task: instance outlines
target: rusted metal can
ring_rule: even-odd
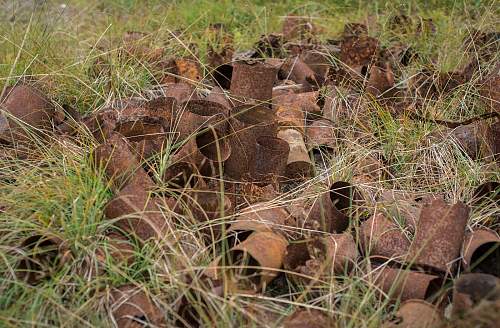
[[[255,100],[266,103],[272,99],[272,90],[277,77],[277,68],[261,61],[249,62],[239,61],[241,62],[234,62],[230,89],[232,95],[241,97],[244,99]]]
[[[415,237],[410,247],[409,252],[408,262],[425,268],[442,272],[451,272],[458,262],[461,247],[464,239],[465,229],[469,216],[469,208],[464,204],[460,202],[453,205],[446,204],[442,198],[437,198],[431,202],[423,205],[417,225]]]
[[[257,138],[265,136],[271,137],[275,137],[277,132],[277,127],[276,118],[269,108],[261,106],[245,105],[233,108],[230,121],[229,138],[232,152],[231,155],[225,163],[225,174],[232,179],[239,180],[250,174],[256,159]]]
[[[299,179],[304,177],[308,177],[312,174],[313,166],[306,147],[305,144],[303,135],[298,131],[294,129],[285,129],[279,131],[277,136],[282,139],[288,142],[290,149],[288,158],[287,163],[286,174],[288,178],[293,179]]]
[[[281,180],[284,178],[286,170],[288,156],[290,151],[289,144],[284,140],[276,137],[266,136],[260,136],[256,138],[256,155],[253,169],[251,171],[251,175],[254,182],[261,186],[267,185],[275,181]]]

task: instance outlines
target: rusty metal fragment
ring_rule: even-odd
[[[309,92],[303,92],[297,93],[291,92],[287,92],[283,94],[276,94],[276,96],[273,96],[273,107],[276,112],[278,107],[291,107],[298,108],[302,112],[306,114],[321,115],[321,108],[318,106],[317,101],[319,95],[319,91],[311,91]]]
[[[413,234],[415,233],[417,225],[423,205],[431,202],[435,199],[442,196],[438,194],[424,194],[393,190],[385,190],[378,197],[377,201],[391,217],[396,217],[403,219],[401,223],[403,227]]]
[[[54,114],[55,110],[49,99],[39,90],[34,87],[26,85],[18,85],[6,89],[6,92],[0,102],[0,140],[7,142],[23,141],[30,137],[28,131],[30,128],[41,129],[47,129],[52,127],[50,121]]]
[[[299,56],[287,58],[280,68],[279,75],[281,79],[291,80],[298,84],[306,85],[310,85],[311,88],[317,88],[322,85],[323,81],[321,81],[319,76],[317,77],[312,69],[305,63],[301,60]]]
[[[278,106],[276,111],[277,121],[280,128],[283,129],[291,128],[299,131],[304,134],[305,128],[305,113],[297,106]]]
[[[224,135],[227,128],[227,121],[225,115],[227,109],[220,103],[203,99],[193,99],[180,104],[177,112],[176,123],[176,129],[179,133],[179,139],[183,140],[198,131],[211,125],[217,130],[219,134]]]
[[[253,266],[257,265],[261,267],[260,272],[254,272],[256,268],[243,268],[241,275],[248,277],[254,285],[258,286],[258,288],[271,282],[278,274],[277,270],[281,268],[286,247],[287,241],[282,237],[276,234],[268,232],[256,232],[250,236],[243,242],[232,249],[231,253],[234,265]],[[246,264],[244,258],[246,254],[250,255],[250,262]],[[252,262],[252,257],[256,261]]]
[[[313,50],[305,51],[301,53],[300,58],[310,69],[314,71],[316,78],[320,81],[325,81],[332,65],[330,58],[331,55],[324,49]]]
[[[497,121],[490,124],[488,124],[484,132],[484,147],[483,145],[485,156],[495,160],[498,163],[500,163],[500,121]]]
[[[219,135],[219,131],[209,129],[189,139],[173,156],[172,161],[174,163],[187,162],[195,166],[199,173],[204,176],[217,176],[223,174],[220,171],[220,164],[224,162],[230,157],[232,150],[228,139],[223,135]]]
[[[171,123],[173,120],[173,116],[177,107],[177,100],[173,97],[160,96],[149,101],[144,104],[145,110],[145,115],[153,117],[158,119],[161,123],[166,131],[169,131]]]
[[[48,278],[60,269],[66,262],[72,258],[71,251],[66,243],[58,237],[50,235],[35,235],[25,239],[21,244],[24,254],[17,264],[16,273],[17,278],[22,280],[31,285],[35,285]]]
[[[117,266],[122,265],[131,265],[135,260],[135,254],[134,247],[126,237],[121,234],[115,232],[111,232],[106,235],[106,244],[96,250],[95,254],[99,266],[97,270],[97,275],[101,274],[107,265],[108,262],[112,263]]]
[[[348,216],[336,209],[331,199],[330,192],[326,192],[317,197],[306,215],[305,226],[310,229],[318,231],[331,232],[343,232],[349,224],[349,220]]]
[[[410,271],[402,269],[397,269],[385,266],[375,269],[372,273],[375,285],[377,286],[394,301],[399,300],[404,301],[412,299],[419,299],[423,300],[432,296],[440,289],[442,282],[440,277],[415,271]]]
[[[500,279],[492,275],[480,273],[470,273],[461,275],[454,283],[452,312],[453,316],[462,316],[482,301],[495,301],[500,299]]]
[[[157,139],[146,139],[130,143],[130,146],[136,156],[138,160],[142,162],[162,152],[164,145],[164,141],[162,137]]]
[[[94,115],[84,118],[82,122],[90,132],[99,142],[103,142],[112,135],[115,129],[118,118],[117,111],[110,109],[98,112]]]
[[[330,319],[322,312],[318,310],[312,309],[298,309],[284,320],[283,325],[284,328],[315,328],[334,327],[334,326]]]
[[[308,149],[317,148],[328,148],[333,149],[337,144],[336,129],[333,123],[329,120],[323,119],[314,121],[306,127],[306,137]]]
[[[221,104],[227,110],[223,113],[228,117],[229,117],[232,107],[232,105],[229,100],[222,88],[218,87],[213,87],[209,94],[208,95],[205,99],[206,101],[215,102]]]
[[[464,239],[465,229],[469,216],[469,208],[461,202],[451,205],[446,204],[442,198],[438,198],[429,203],[423,205],[417,225],[415,237],[410,247],[408,261],[417,265],[443,272],[450,272],[455,268],[456,260],[460,254],[460,249]]]
[[[115,324],[118,328],[139,328],[147,326],[162,327],[167,327],[167,325],[163,311],[154,303],[146,293],[138,287],[133,285],[125,285],[112,290],[110,297],[109,312]]]
[[[394,86],[394,74],[390,66],[387,63],[384,67],[372,66],[370,69],[369,76],[366,87],[366,91],[376,97],[379,97],[385,94],[386,98],[390,96],[387,92]]]
[[[230,156],[231,152],[231,148],[228,140],[223,131],[209,129],[209,130],[198,134],[195,139],[197,148],[202,155],[206,158],[212,162],[223,162],[227,160]]]
[[[379,42],[377,39],[364,35],[359,36],[349,36],[344,38],[341,45],[341,52],[340,57],[342,62],[351,67],[367,66],[367,65],[375,63],[378,55],[379,47]]]
[[[145,116],[147,117],[135,118],[131,117],[124,119],[120,120],[117,124],[115,130],[116,131],[126,137],[132,142],[138,142],[144,140],[160,140],[165,138],[163,126],[160,121],[152,117]]]
[[[281,267],[288,242],[282,236],[271,232],[259,231],[253,233],[241,243],[230,249],[227,256],[229,259],[230,271],[238,283],[243,289],[258,290],[265,288],[278,274]],[[222,258],[218,258],[208,267],[205,273],[208,276],[216,279],[229,269],[220,268]]]
[[[317,197],[307,216],[307,225],[310,226],[314,229],[329,232],[342,232],[348,227],[352,209],[361,199],[359,194],[353,186],[346,182],[338,181],[331,185],[328,192]]]
[[[269,57],[273,58],[280,57],[284,55],[283,46],[283,35],[276,33],[271,33],[266,35],[262,35],[261,37],[255,45],[255,51],[251,51],[251,57]]]
[[[192,163],[187,160],[185,161],[180,161],[172,163],[169,167],[167,167],[162,177],[162,181],[166,184],[167,188],[177,189],[181,189],[192,188],[196,187],[200,179],[198,170],[196,166]]]
[[[500,277],[500,237],[494,231],[487,229],[478,229],[465,235],[462,251],[462,264],[465,270],[468,271],[485,273]]]
[[[373,256],[380,256],[384,258],[395,259],[403,259],[407,254],[410,244],[408,237],[404,233],[402,229],[380,212],[374,215],[360,226],[360,240],[362,249],[364,249],[366,254]]]
[[[500,74],[499,76],[500,69],[500,65],[497,64],[496,68],[487,76],[480,82],[480,89],[479,89],[481,97],[484,103],[486,103],[492,111],[497,111],[495,112],[500,113]]]
[[[343,274],[350,271],[357,258],[358,254],[357,247],[351,234],[346,233],[342,234],[334,234],[327,237],[319,237],[294,243],[288,245],[284,260],[284,267],[293,280],[308,283],[310,279],[316,280],[327,279],[337,274]]]
[[[226,181],[224,182],[226,192],[230,198],[235,207],[242,207],[257,203],[262,202],[270,201],[276,199],[280,194],[277,189],[277,185],[273,183],[264,186],[260,186],[250,181]]]
[[[256,203],[242,210],[240,214],[236,217],[236,221],[229,226],[227,233],[234,238],[229,243],[230,248],[235,243],[240,242],[247,238],[252,232],[259,231],[263,231],[274,232],[279,234],[286,235],[288,226],[293,225],[293,220],[287,210],[282,207],[274,207],[267,203]]]
[[[288,15],[284,17],[282,32],[285,40],[290,40],[299,38],[303,38],[312,34],[314,30],[314,26],[310,18],[308,17],[292,15]]]
[[[231,214],[233,207],[229,197],[213,190],[201,190],[192,192],[186,196],[186,199],[194,218],[200,222],[204,222],[216,219]],[[220,227],[216,227],[217,231],[221,230]]]
[[[200,65],[198,61],[191,59],[183,58],[179,58],[174,60],[175,64],[175,73],[180,81],[186,81],[190,83],[200,82],[202,77]]]
[[[264,186],[282,179],[285,175],[288,157],[290,149],[289,145],[285,140],[275,137],[265,136],[256,137],[256,147],[254,167],[251,171],[251,175],[255,182],[260,186]]]
[[[166,85],[163,90],[166,97],[173,98],[175,99],[177,103],[183,103],[188,101],[192,99],[196,99],[195,90],[193,86],[189,84],[182,82],[177,83]]]
[[[207,61],[212,70],[212,75],[217,85],[225,89],[229,89],[232,75],[232,67],[231,63],[234,52],[233,41],[233,37],[225,29],[223,25],[218,25],[216,26],[212,25],[209,30],[209,32],[214,40],[208,44],[207,57]]]
[[[481,122],[478,123],[480,124],[474,123],[466,125],[462,125],[452,130],[450,134],[450,137],[457,141],[457,142],[463,150],[471,159],[475,159],[478,157],[481,146],[482,140],[482,136],[483,128]]]
[[[131,151],[128,143],[124,137],[115,133],[105,143],[98,146],[94,151],[94,157],[97,167],[104,167],[107,177],[113,184],[116,189],[120,189],[124,185],[133,180],[150,187],[154,185],[153,181],[149,177],[139,163],[134,155]]]
[[[214,81],[215,80],[217,85],[224,89],[229,90],[231,87],[231,83],[233,72],[233,66],[230,64],[223,64],[221,65],[216,67],[212,73],[213,77]]]
[[[444,321],[443,317],[438,308],[431,304],[422,300],[412,299],[402,303],[396,314],[396,318],[390,322],[383,325],[382,328],[427,328],[440,327]]]
[[[353,186],[347,182],[343,181],[337,181],[330,186],[330,197],[331,201],[337,210],[341,211],[347,215],[351,214],[350,209],[361,204],[362,198],[357,188]]]
[[[306,177],[310,176],[312,173],[313,166],[306,147],[305,144],[303,135],[298,131],[294,129],[285,129],[278,132],[278,137],[288,142],[290,149],[288,158],[287,163],[286,173],[287,177],[294,179]]]
[[[132,181],[118,192],[113,199],[108,202],[104,210],[105,216],[109,219],[115,220],[115,226],[120,229],[125,233],[131,234],[135,236],[142,242],[152,239],[163,239],[167,235],[168,229],[168,223],[166,219],[160,211],[154,198],[150,196],[146,188],[139,182],[135,183]]]
[[[257,142],[257,138],[265,136],[272,137],[276,136],[277,127],[276,118],[270,109],[262,106],[243,105],[238,107],[233,108],[230,121],[229,135],[228,135],[231,147],[231,155],[225,163],[225,174],[231,178],[236,180],[240,180],[245,176],[250,174],[255,161]]]
[[[277,70],[275,67],[264,62],[257,61],[253,62],[245,62],[242,61],[233,63],[233,70],[230,90],[232,95],[245,98],[251,100],[256,100],[262,102],[269,102],[272,98],[272,90],[277,77]]]

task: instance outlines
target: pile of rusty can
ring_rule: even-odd
[[[179,217],[188,218],[207,245],[216,245],[220,251],[199,275],[205,287],[220,298],[235,293],[263,293],[276,279],[287,279],[292,283],[314,289],[338,277],[362,274],[363,279],[377,286],[380,296],[401,303],[396,319],[383,323],[388,327],[432,327],[443,323],[445,310],[458,317],[480,303],[499,301],[500,239],[494,230],[468,228],[470,206],[486,198],[498,206],[498,183],[493,182],[478,189],[477,197],[467,205],[462,202],[447,203],[441,196],[422,198],[379,195],[376,202],[396,204],[404,221],[401,225],[391,213],[371,205],[363,190],[346,181],[316,184],[317,190],[300,190],[300,184],[318,175],[312,154],[318,149],[330,151],[338,145],[339,133],[336,123],[340,116],[350,116],[349,104],[360,102],[359,98],[335,97],[338,86],[361,89],[370,97],[397,110],[396,68],[413,58],[410,47],[382,48],[378,40],[368,35],[366,25],[347,23],[341,41],[324,44],[313,42],[315,28],[307,18],[287,16],[281,33],[263,37],[252,52],[243,55],[235,52],[228,36],[221,38],[222,51],[209,50],[210,73],[205,78],[198,62],[192,58],[165,60],[166,74],[158,98],[126,102],[117,107],[106,108],[86,117],[58,114],[33,86],[21,85],[9,89],[3,106],[10,116],[0,116],[0,136],[7,142],[21,142],[28,136],[16,118],[36,128],[49,128],[51,116],[58,132],[70,136],[89,131],[99,144],[90,154],[97,172],[103,172],[113,194],[103,212],[117,229],[108,233],[111,252],[103,251],[96,257],[104,262],[107,252],[122,263],[134,263],[134,252],[126,240],[132,237],[140,243],[176,243],[175,223]],[[115,289],[111,295],[111,314],[119,327],[127,327],[140,319],[156,326],[166,326],[165,319],[160,310],[141,289],[130,284]],[[498,121],[470,123],[450,132],[462,145],[465,153],[475,158],[484,153],[498,159]],[[47,236],[32,236],[22,246],[26,249],[48,247],[60,266],[71,258],[71,253],[59,238]],[[329,325],[332,318],[316,310],[298,311],[285,320],[285,327],[312,327]],[[33,285],[47,276],[41,269],[44,260],[33,255],[20,262],[21,277]],[[188,300],[184,297],[177,305],[180,325],[199,323]],[[368,158],[370,169],[356,176],[362,179],[379,179],[384,166],[378,159]],[[427,88],[435,95],[448,91],[442,82]],[[291,186],[297,189],[291,200],[284,191]],[[98,275],[105,269],[98,265],[91,275]],[[436,80],[457,79],[452,73]],[[223,33],[223,26],[213,26],[214,32]],[[144,53],[127,46],[128,53]],[[151,162],[164,163],[159,171]],[[336,65],[332,58],[339,59],[345,66]],[[327,91],[327,97],[320,96],[320,88]],[[162,52],[154,52],[156,60]]]

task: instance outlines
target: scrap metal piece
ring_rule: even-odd
[[[139,328],[151,325],[155,327],[167,327],[167,325],[163,311],[153,303],[149,296],[141,289],[133,285],[125,285],[113,290],[110,295],[110,301],[109,310],[114,322],[118,328]]]
[[[427,328],[440,327],[444,320],[443,317],[438,308],[431,304],[422,300],[416,299],[412,299],[402,303],[396,314],[396,318],[391,322],[387,323],[382,326],[384,328]]]
[[[225,114],[227,110],[225,106],[217,102],[204,99],[194,99],[180,104],[176,114],[177,116],[176,121],[177,125],[176,129],[179,133],[179,139],[183,140],[189,137],[194,133],[203,129],[211,125],[217,130],[220,135],[224,135],[227,130],[227,120]]]
[[[323,147],[332,149],[336,147],[337,143],[336,133],[336,129],[333,123],[329,120],[324,119],[320,119],[312,122],[312,123],[306,126],[306,137],[308,149],[317,148],[321,148]]]
[[[113,133],[111,137],[103,144],[99,145],[94,151],[94,159],[97,167],[103,167],[108,178],[112,183],[115,189],[119,189],[128,183],[133,180],[138,181],[147,187],[151,187],[155,184],[140,165],[137,159],[132,152],[129,144],[124,137],[117,133]]]
[[[311,240],[300,241],[296,243],[289,244],[287,248],[284,260],[284,267],[288,272],[292,280],[308,284],[311,279],[318,280],[327,279],[337,274],[343,274],[350,271],[357,258],[358,254],[357,247],[351,234],[345,233],[343,234],[334,234],[327,237],[319,238],[315,238]]]
[[[283,328],[315,328],[334,327],[330,319],[321,311],[313,309],[298,309],[284,320],[283,324]]]
[[[160,211],[154,198],[150,196],[148,191],[141,184],[132,182],[119,191],[106,205],[104,211],[106,218],[115,220],[115,226],[122,230],[123,232],[131,234],[135,236],[142,242],[152,239],[162,240],[168,235],[168,221]]]
[[[423,205],[417,225],[415,237],[410,247],[408,261],[415,264],[443,272],[450,272],[455,268],[456,260],[460,255],[460,249],[464,239],[465,229],[469,216],[469,209],[464,203],[460,202],[453,205],[446,204],[442,198],[438,198],[429,203]]]
[[[496,301],[500,300],[500,279],[492,275],[480,273],[468,273],[460,276],[454,283],[453,295],[452,316],[461,316],[484,300],[489,301]]]
[[[282,207],[273,207],[266,203],[256,203],[242,210],[240,214],[236,217],[236,221],[230,225],[227,231],[229,237],[233,236],[235,240],[229,242],[230,247],[236,240],[243,241],[251,232],[260,231],[266,231],[273,232],[285,235],[287,228],[293,220],[287,210]]]
[[[231,148],[231,155],[225,163],[225,174],[229,177],[235,180],[241,180],[246,176],[250,175],[255,162],[257,146],[257,138],[266,136],[275,138],[277,129],[276,117],[269,108],[261,106],[244,105],[233,108],[230,121],[230,130],[228,135]]]
[[[283,36],[285,40],[290,40],[299,38],[303,38],[307,36],[312,34],[315,28],[310,18],[308,17],[292,15],[288,15],[284,18],[282,30]]]
[[[257,61],[255,62],[248,62],[240,61],[234,63],[230,89],[232,95],[262,102],[269,102],[272,98],[272,89],[277,77],[277,68],[264,62]]]
[[[351,215],[351,210],[361,199],[360,195],[352,185],[343,181],[337,181],[331,185],[328,192],[323,194],[316,199],[307,216],[306,224],[318,230],[329,232],[335,232],[339,233],[344,231],[348,227]]]
[[[309,177],[312,173],[313,165],[306,147],[305,144],[303,135],[298,131],[290,128],[279,131],[277,136],[282,139],[288,142],[290,149],[288,158],[287,163],[286,174],[288,178],[295,179],[299,179],[305,177]]]
[[[51,128],[51,119],[55,113],[55,109],[48,98],[39,90],[34,87],[26,85],[17,85],[13,87],[7,88],[5,96],[0,100],[0,139],[7,142],[24,141],[29,140],[29,134],[27,130],[31,127],[37,129],[46,129]]]
[[[285,175],[288,157],[290,150],[289,144],[284,140],[276,137],[264,136],[259,136],[256,140],[256,149],[254,166],[251,171],[251,175],[255,182],[260,186],[265,186],[275,181],[282,180]]]
[[[277,120],[278,124],[281,129],[286,129],[291,128],[299,131],[303,134],[305,130],[305,112],[301,111],[300,107],[292,106],[278,106],[276,112]]]
[[[249,236],[245,240],[229,250],[227,256],[230,260],[230,269],[220,267],[222,257],[217,258],[205,271],[205,275],[217,280],[224,272],[230,271],[241,285],[245,286],[246,289],[260,290],[266,287],[278,274],[283,262],[283,260],[288,243],[285,238],[278,234],[272,232],[262,231],[256,231]]]
[[[22,242],[21,247],[26,253],[19,261],[17,265],[16,272],[17,278],[25,281],[31,285],[35,285],[50,277],[68,261],[72,258],[72,254],[66,243],[58,237],[51,235],[43,235],[39,234],[27,238]]]
[[[419,299],[424,300],[433,295],[441,286],[442,280],[439,276],[427,274],[421,272],[404,270],[405,269],[396,269],[385,266],[373,270],[374,283],[377,286],[394,301],[399,300],[404,301],[412,299]]]
[[[381,213],[379,213],[374,215],[360,226],[360,241],[362,249],[364,249],[366,253],[372,256],[380,256],[383,258],[398,259],[402,259],[407,255],[410,245],[410,241],[401,229],[393,222]]]
[[[462,265],[466,271],[479,272],[485,273],[500,277],[500,237],[494,231],[487,229],[479,229],[470,233],[470,232],[465,235],[464,242],[462,248]]]

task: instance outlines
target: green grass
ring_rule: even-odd
[[[442,72],[460,69],[470,60],[461,47],[462,40],[473,28],[489,31],[498,30],[500,15],[493,1],[306,1],[296,0],[280,1],[193,1],[71,0],[63,8],[60,1],[0,1],[0,90],[23,80],[40,80],[46,91],[58,106],[69,106],[84,114],[93,112],[110,104],[113,100],[140,96],[157,84],[158,68],[137,57],[124,59],[120,55],[123,34],[127,31],[141,31],[150,33],[142,42],[152,48],[165,48],[167,55],[186,55],[190,42],[199,46],[198,59],[205,64],[207,46],[212,40],[207,28],[214,23],[224,23],[233,36],[237,50],[248,50],[264,34],[281,30],[282,17],[288,13],[312,16],[321,30],[320,39],[339,38],[345,23],[368,21],[370,34],[379,38],[384,46],[400,40],[419,53],[419,59],[406,68],[403,75],[409,77],[431,62]],[[170,324],[177,320],[175,305],[189,289],[186,275],[191,277],[215,257],[214,248],[204,246],[199,229],[189,217],[174,219],[177,215],[165,208],[164,215],[171,220],[177,239],[149,243],[142,247],[131,241],[136,259],[132,265],[118,266],[109,255],[103,273],[97,277],[88,276],[88,267],[95,264],[95,250],[106,244],[104,236],[114,223],[104,219],[103,210],[112,193],[101,172],[96,172],[88,155],[97,143],[88,136],[77,139],[54,139],[49,143],[39,143],[31,158],[0,157],[0,327],[112,327],[105,305],[110,288],[129,283],[143,286],[162,308]],[[436,124],[392,116],[389,111],[372,102],[368,117],[355,127],[345,118],[336,123],[343,136],[342,146],[327,157],[328,172],[323,177],[331,182],[341,179],[352,179],[359,171],[359,165],[367,155],[381,155],[387,162],[388,175],[384,180],[360,182],[358,186],[369,194],[391,189],[428,193],[442,193],[450,200],[469,199],[475,188],[484,181],[499,179],[500,173],[491,163],[472,160],[463,154],[452,139],[430,144],[428,137],[439,128]],[[366,261],[361,261],[350,275],[333,277],[310,290],[278,278],[263,295],[236,295],[226,298],[209,297],[203,288],[192,297],[203,297],[209,308],[197,305],[195,309],[208,327],[215,322],[221,327],[234,325],[271,326],[299,307],[319,309],[335,317],[339,327],[377,327],[395,311],[387,297],[380,297],[369,278],[370,268]],[[16,264],[23,254],[21,243],[28,236],[50,233],[65,241],[74,257],[36,287],[16,279]],[[462,120],[486,112],[472,84],[467,84],[445,99],[426,99],[423,114],[446,120]],[[403,35],[390,30],[388,24],[391,15],[400,13],[434,19],[438,34]],[[486,225],[498,229],[493,220],[500,214],[497,208],[489,207],[472,211],[469,226]],[[110,60],[109,75],[89,74],[98,58]],[[159,177],[169,161],[168,151],[154,165]],[[294,193],[288,193],[275,202],[289,204]],[[322,177],[304,183],[304,189],[314,188]]]

